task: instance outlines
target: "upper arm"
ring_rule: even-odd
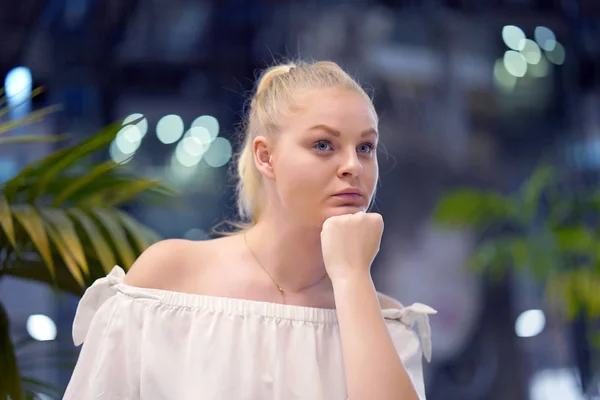
[[[187,265],[186,259],[189,258],[190,248],[195,245],[189,241],[178,239],[168,239],[154,244],[147,248],[138,258],[128,271],[124,279],[124,283],[132,286],[157,289],[169,289],[175,286],[185,274],[186,265]]]

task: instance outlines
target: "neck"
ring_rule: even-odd
[[[264,215],[258,223],[246,232],[247,239],[250,249],[257,260],[273,279],[286,291],[297,292],[315,285],[322,280],[326,272],[322,256],[320,236],[320,229],[316,228],[294,226],[283,223],[279,220]]]

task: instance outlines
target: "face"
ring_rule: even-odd
[[[300,223],[320,227],[325,220],[332,216],[366,211],[373,196],[378,178],[378,166],[376,148],[378,139],[376,115],[367,99],[354,92],[338,90],[320,90],[310,92],[298,99],[299,110],[286,118],[281,127],[281,132],[269,151],[271,175],[267,181],[270,204],[274,204]]]

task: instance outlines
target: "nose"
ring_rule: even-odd
[[[353,148],[352,151],[345,152],[342,156],[338,173],[340,177],[352,177],[354,178],[359,176],[363,169],[362,163],[361,163],[355,150]]]

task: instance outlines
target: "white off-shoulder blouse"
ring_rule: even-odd
[[[347,399],[347,394],[336,310],[286,305],[240,299],[216,297],[134,287],[123,283],[125,272],[117,265],[109,275],[96,281],[85,293],[78,306],[73,327],[74,345],[84,344],[64,398],[68,400],[161,400],[165,399],[182,400],[252,400],[287,399],[326,400]],[[422,365],[422,356],[429,360],[431,349],[428,315],[436,312],[426,305],[416,303],[400,309],[387,309],[382,312],[395,346],[420,399],[425,399]]]

